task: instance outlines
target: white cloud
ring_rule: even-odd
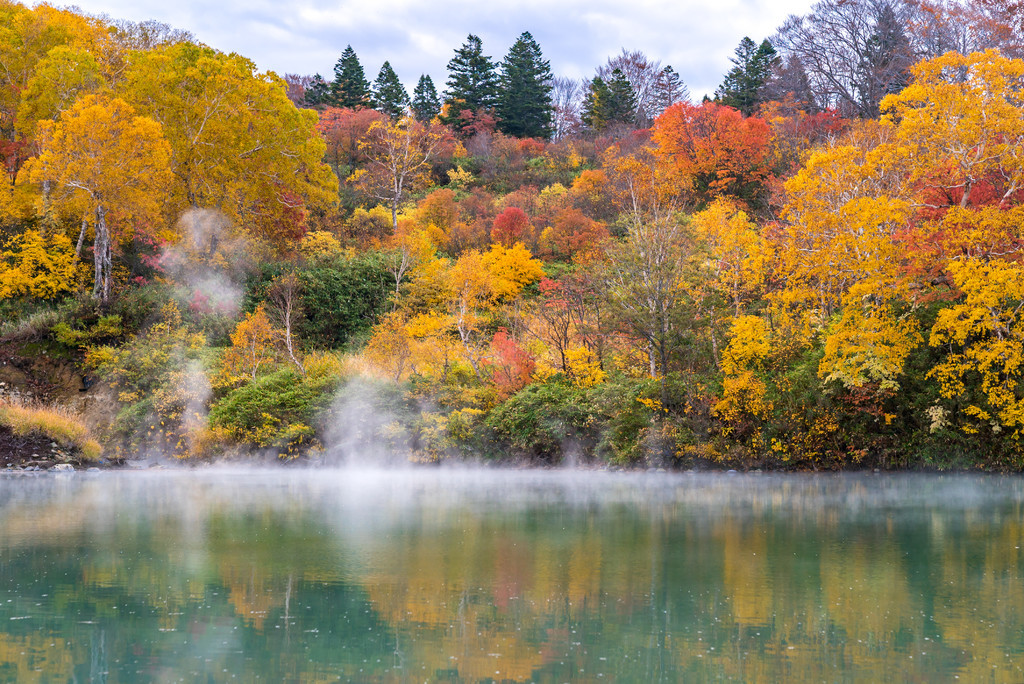
[[[193,32],[199,40],[220,50],[240,53],[252,59],[260,69],[284,73],[322,73],[329,81],[335,61],[347,44],[352,44],[371,82],[386,59],[411,91],[421,73],[429,74],[440,88],[444,87],[447,63],[469,33],[481,36],[486,53],[498,62],[521,32],[531,31],[558,76],[589,77],[596,67],[623,49],[640,50],[652,58],[673,66],[696,96],[712,92],[730,66],[728,59],[745,34],[758,41],[771,35],[788,14],[807,12],[811,0],[720,0],[713,2],[650,0],[631,1],[585,0],[455,0],[443,4],[418,0],[379,0],[372,2],[301,0],[287,4],[262,0],[225,0],[215,3],[182,0],[172,3],[149,0],[78,0],[83,11],[136,20],[155,19]]]

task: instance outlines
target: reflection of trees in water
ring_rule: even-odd
[[[997,506],[976,499],[954,507],[904,505],[889,491],[872,500],[870,482],[802,489],[799,478],[753,492],[730,491],[721,477],[706,488],[681,489],[674,497],[627,504],[532,505],[505,512],[448,504],[407,516],[384,511],[369,534],[355,518],[304,506],[222,507],[189,516],[82,523],[43,509],[8,510],[1,536],[0,590],[15,600],[0,604],[0,681],[152,681],[158,673],[249,673],[274,678],[373,678],[398,681],[419,674],[441,680],[563,680],[594,675],[650,681],[716,677],[743,680],[880,678],[893,671],[903,678],[1013,678],[1024,624],[1024,592],[1019,585],[1024,537],[1020,504]],[[952,491],[924,486],[905,497],[949,501]],[[90,509],[55,499],[52,508],[82,513]],[[59,526],[52,540],[39,522],[47,519]]]

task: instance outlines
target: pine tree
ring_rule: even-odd
[[[897,93],[904,89],[909,83],[908,66],[913,63],[912,50],[903,26],[890,5],[883,5],[876,16],[874,30],[867,42],[857,70],[857,80],[855,84],[862,116],[873,118],[879,116],[879,103],[885,95]]]
[[[612,77],[607,83],[610,98],[608,110],[608,121],[616,123],[630,123],[635,120],[637,111],[637,98],[632,86],[622,71],[617,68],[612,71]]]
[[[777,58],[775,49],[767,39],[758,45],[748,37],[744,37],[735,51],[735,56],[731,60],[734,65],[726,75],[722,84],[715,93],[717,102],[737,109],[746,116],[750,116],[764,100],[764,87],[768,82]]]
[[[330,86],[318,72],[313,77],[309,86],[305,91],[304,97],[306,105],[315,106],[328,104],[331,99],[331,95]]]
[[[445,102],[448,106],[449,110],[445,123],[457,123],[461,110],[469,110],[475,113],[492,110],[497,101],[498,87],[496,68],[490,57],[483,55],[480,37],[470,34],[465,44],[455,51],[455,56],[447,65],[449,73]]]
[[[620,69],[614,69],[607,83],[598,76],[593,79],[590,86],[590,92],[584,104],[581,120],[589,128],[599,131],[613,124],[624,124],[634,122],[637,108],[636,98],[630,83]]]
[[[368,105],[370,93],[369,85],[365,77],[363,69],[353,48],[349,44],[343,52],[334,67],[335,78],[331,85],[332,104],[339,107],[347,107],[351,108]]]
[[[680,76],[670,65],[661,70],[655,87],[652,116],[656,117],[669,107],[678,102],[689,100],[690,94],[687,87],[682,81]]]
[[[524,32],[511,47],[501,66],[502,72],[499,81],[501,87],[497,102],[497,113],[499,117],[499,130],[511,136],[548,138],[552,135],[553,112],[551,94],[552,75],[549,62],[543,59],[540,47],[529,32]]]
[[[411,108],[417,120],[421,122],[429,122],[439,114],[440,110],[440,101],[434,83],[429,75],[421,75],[414,92],[411,104]]]
[[[373,91],[373,101],[377,110],[387,115],[393,119],[397,119],[404,115],[409,102],[409,97],[407,92],[388,61],[385,61],[375,81]]]

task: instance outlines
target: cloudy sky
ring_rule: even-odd
[[[301,74],[322,73],[329,81],[334,62],[346,45],[352,44],[371,82],[386,59],[410,89],[422,73],[429,74],[441,90],[446,79],[446,64],[470,32],[480,36],[485,50],[497,63],[522,31],[531,31],[556,75],[590,78],[597,66],[624,49],[642,51],[651,58],[674,67],[697,98],[713,91],[730,65],[728,61],[740,39],[746,35],[758,41],[772,34],[788,14],[804,14],[812,0],[453,0],[426,2],[422,0],[294,0],[288,3],[265,0],[78,0],[77,5],[87,12],[134,20],[155,19],[190,31],[201,41],[220,50],[237,52],[253,59],[261,70]]]

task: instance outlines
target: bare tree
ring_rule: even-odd
[[[284,345],[289,358],[296,366],[302,375],[306,375],[304,367],[295,355],[293,340],[293,325],[300,312],[300,305],[299,296],[301,289],[301,282],[293,271],[274,279],[268,292],[269,299],[272,303],[272,312],[279,321],[284,331]]]
[[[837,109],[845,114],[866,117],[877,116],[880,97],[905,81],[907,70],[916,60],[903,29],[910,24],[913,9],[901,0],[820,0],[807,16],[789,16],[772,41],[786,62],[790,56],[797,58],[804,69],[817,106],[823,109]]]
[[[287,73],[284,76],[286,88],[286,93],[290,101],[298,107],[304,106],[306,102],[306,92],[313,83],[313,76]]]
[[[636,125],[645,128],[649,126],[658,112],[657,95],[659,82],[663,72],[660,61],[651,59],[642,52],[623,49],[621,54],[609,59],[606,65],[598,67],[596,75],[606,82],[613,78],[613,73],[617,68],[621,71],[632,88],[637,104]]]
[[[572,136],[580,130],[581,124],[580,115],[585,89],[580,81],[565,77],[555,77],[552,81],[552,90],[551,94],[554,113],[554,133],[553,138],[557,140]]]

